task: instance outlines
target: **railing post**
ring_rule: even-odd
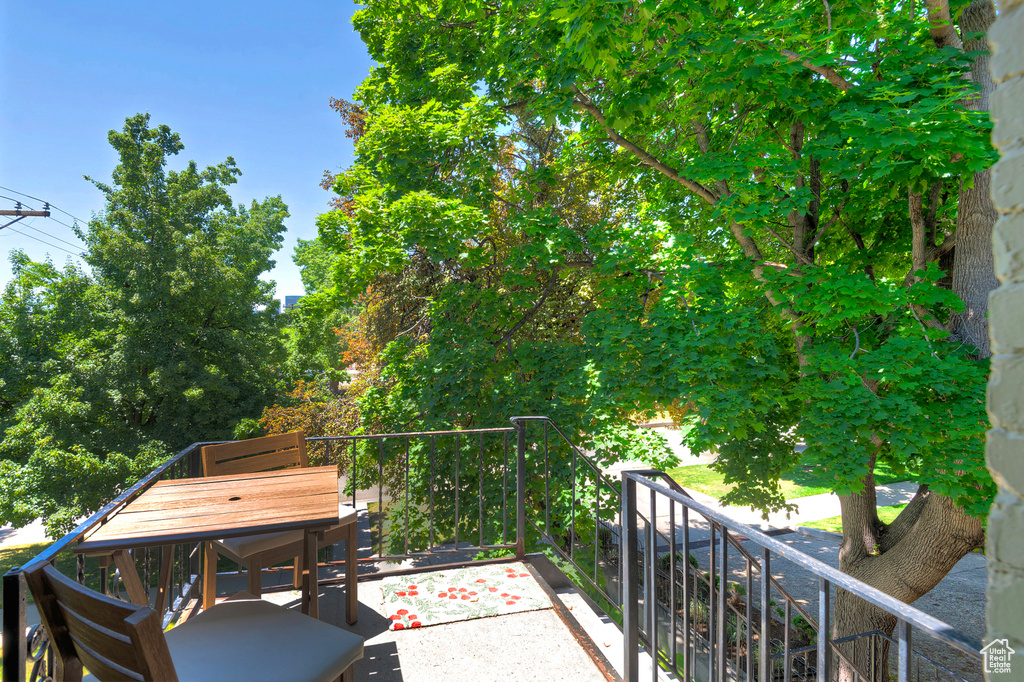
[[[27,622],[26,617],[27,602],[26,585],[20,568],[14,567],[3,576],[3,612],[2,639],[3,643],[2,678],[4,682],[20,682],[26,679],[27,644],[25,639]]]
[[[830,633],[831,606],[830,601],[830,583],[825,577],[819,577],[819,621],[818,626],[817,659],[818,680],[825,682],[831,682],[832,666],[831,668]]]
[[[622,568],[622,583],[621,587],[623,623],[624,653],[624,682],[637,682],[639,678],[638,650],[639,646],[639,597],[637,567],[638,557],[637,545],[638,531],[636,500],[636,482],[624,471],[622,477],[622,496],[620,526],[620,550],[619,555]]]
[[[726,665],[727,657],[726,627],[728,618],[727,601],[729,583],[728,553],[729,541],[729,529],[723,524],[720,529],[720,558],[721,566],[720,573],[714,574],[719,568],[712,566],[712,576],[718,578],[718,616],[716,633],[714,637],[717,647],[717,679],[721,682],[725,682],[727,675]]]
[[[770,674],[770,659],[771,591],[771,582],[770,551],[762,546],[761,555],[760,603],[761,618],[759,639],[758,676],[759,682],[767,682],[771,679]],[[752,600],[754,596],[748,593],[748,602]],[[788,629],[790,625],[787,620],[784,626]],[[748,657],[752,654],[748,647]],[[748,632],[751,626],[748,621]]]
[[[912,637],[910,624],[906,621],[901,619],[898,623],[898,682],[909,682],[910,678],[910,670],[912,658]]]
[[[657,656],[658,648],[657,625],[657,594],[656,590],[657,568],[656,495],[653,490],[648,489],[650,496],[650,515],[647,526],[647,573],[644,597],[652,666],[652,682],[657,682],[659,669]]]
[[[203,475],[202,468],[202,455],[201,457],[202,448],[197,445],[192,448],[187,458],[187,465],[188,477],[193,478],[201,477]]]
[[[525,558],[526,552],[526,459],[525,455],[526,443],[525,422],[514,422],[517,429],[517,526],[516,557],[521,560]]]
[[[188,569],[187,568],[188,578],[194,588],[195,582],[192,576],[198,576],[202,573],[200,565],[201,557],[205,543],[197,543],[187,549]],[[202,462],[202,450],[201,446],[195,446],[189,454],[188,461],[188,471],[189,477],[194,478],[202,477],[203,473]],[[174,605],[174,594],[168,596],[169,604]],[[184,589],[180,589],[179,594],[184,597]],[[165,550],[161,547],[161,553]],[[171,549],[172,555],[175,550]],[[205,576],[201,579],[205,580]]]
[[[683,504],[681,522],[683,529],[683,544],[682,555],[684,563],[683,574],[684,573],[682,607],[683,611],[684,657],[683,680],[693,679],[696,670],[695,661],[696,641],[693,642],[693,648],[691,652],[691,602],[695,599],[690,585],[696,586],[696,569],[690,565],[689,508]],[[691,583],[691,574],[695,575]]]
[[[717,615],[715,580],[715,573],[717,564],[716,541],[716,523],[712,522],[709,525],[709,560],[708,583],[708,624],[707,631],[708,653],[708,682],[716,682],[717,678],[716,671],[716,619]]]

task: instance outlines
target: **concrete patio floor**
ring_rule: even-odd
[[[447,682],[474,682],[490,680],[573,680],[599,682],[607,679],[552,608],[548,609],[470,620],[408,630],[389,631],[390,621],[385,617],[379,580],[360,582],[359,621],[351,626],[344,622],[344,588],[339,585],[326,586],[320,594],[320,619],[365,637],[364,658],[355,666],[355,679],[376,682],[425,682],[443,679]],[[265,594],[264,599],[298,609],[299,595],[295,590]]]

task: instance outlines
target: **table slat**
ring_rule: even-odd
[[[338,523],[337,469],[331,466],[255,474],[222,476],[159,482],[127,506],[76,548],[79,553],[95,553],[100,550],[160,545],[333,525]],[[240,498],[231,502],[230,497]]]

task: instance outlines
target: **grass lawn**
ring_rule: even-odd
[[[15,546],[0,549],[0,570],[5,573],[12,568],[23,565],[42,552],[52,543],[47,542]],[[99,568],[97,558],[87,558],[85,562],[85,586],[95,590],[99,590]],[[56,565],[59,571],[65,575],[72,577],[76,576],[76,557],[70,550],[58,555]],[[28,592],[28,602],[33,604],[32,593]]]
[[[829,518],[820,520],[801,523],[800,525],[807,527],[815,528],[842,534],[841,517],[839,516]],[[905,504],[900,504],[891,506],[879,507],[877,511],[880,520],[885,523],[891,523],[907,505]],[[982,519],[982,528],[987,531],[987,517]],[[976,552],[984,553],[983,547],[973,550]]]
[[[832,481],[816,468],[809,465],[797,465],[793,470],[781,477],[780,486],[787,500],[817,494],[832,492]],[[713,470],[707,465],[696,465],[675,468],[666,472],[683,487],[693,489],[719,499],[736,484],[726,485],[722,474]],[[875,471],[875,480],[878,485],[903,481],[905,477],[897,476],[885,465],[879,465]]]
[[[815,521],[804,522],[799,525],[838,533],[842,533],[841,516],[837,516]],[[885,523],[891,523],[907,505],[904,504],[881,507],[877,509],[878,516],[881,521]]]

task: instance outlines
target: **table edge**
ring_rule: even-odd
[[[104,554],[112,550],[125,549],[134,549],[177,544],[192,543],[246,536],[300,530],[318,531],[327,529],[340,524],[340,516],[336,515],[332,517],[323,517],[313,520],[281,523],[270,525],[263,524],[251,527],[218,532],[214,531],[186,531],[155,536],[144,536],[129,538],[92,541],[86,539],[73,548],[75,554]]]

